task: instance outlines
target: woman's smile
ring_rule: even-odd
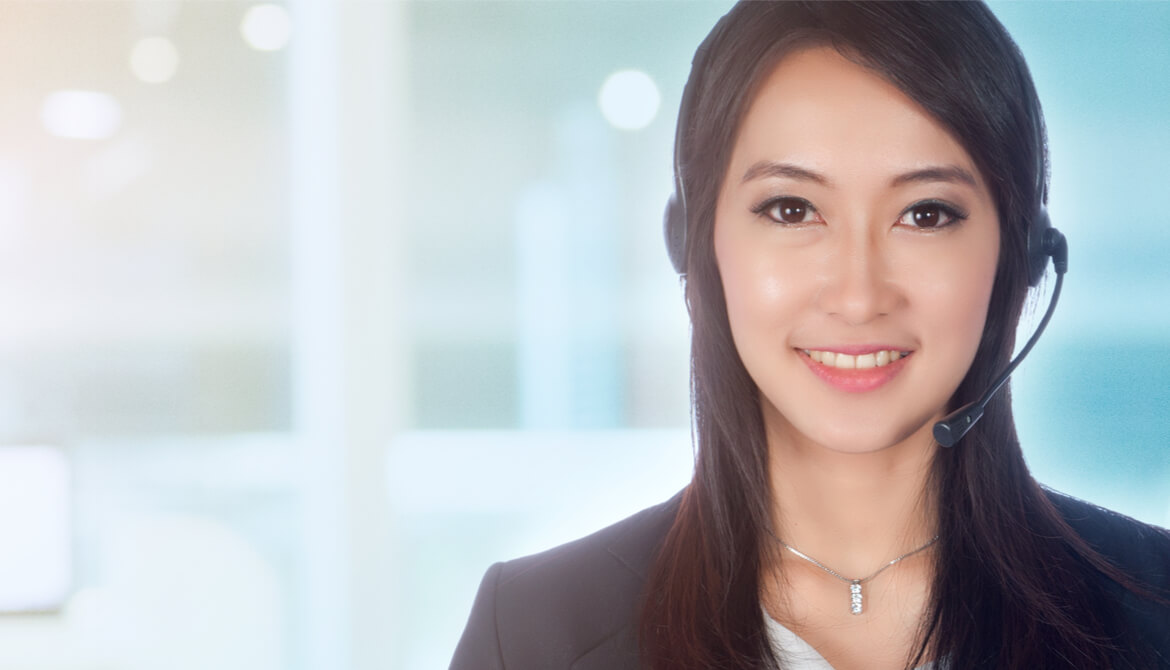
[[[896,348],[878,347],[855,347],[850,349],[862,349],[864,353],[845,353],[837,349],[825,349],[799,350],[800,354],[813,373],[830,385],[840,390],[853,393],[872,391],[882,387],[902,371],[907,364],[912,352]]]

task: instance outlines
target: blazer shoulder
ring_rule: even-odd
[[[568,668],[592,653],[599,658],[596,667],[637,667],[637,645],[634,633],[638,608],[648,567],[674,520],[682,493],[664,503],[651,507],[585,537],[533,555],[494,564],[485,577],[457,652],[456,660],[480,656],[483,667],[453,663],[451,667]],[[486,644],[471,642],[482,639]]]
[[[1126,642],[1119,647],[1135,655],[1127,659],[1117,658],[1117,668],[1130,667],[1170,669],[1170,534],[1167,530],[1069,496],[1046,490],[1050,499],[1070,526],[1092,549],[1126,575],[1142,593],[1130,590],[1098,574],[1103,590],[1117,607],[1118,623]]]
[[[1047,495],[1070,527],[1098,553],[1123,571],[1149,588],[1164,595],[1170,595],[1170,531],[1061,493],[1045,490]]]

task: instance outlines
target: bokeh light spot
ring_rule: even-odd
[[[606,120],[614,127],[625,130],[637,130],[646,127],[656,116],[662,99],[654,82],[646,73],[635,70],[623,70],[611,74],[602,85],[599,95],[599,105]]]
[[[292,30],[292,21],[290,15],[283,7],[273,4],[262,4],[251,7],[245,14],[240,25],[241,33],[248,44],[253,48],[260,51],[276,51],[285,47],[291,38]]]
[[[146,83],[163,83],[173,78],[177,70],[180,60],[178,51],[171,41],[163,37],[153,37],[143,39],[136,43],[131,52],[130,61],[131,70],[137,78]]]
[[[118,129],[122,120],[122,107],[113,96],[102,92],[79,90],[62,90],[50,94],[43,103],[41,113],[42,124],[50,134],[63,138],[96,140],[110,138]]]

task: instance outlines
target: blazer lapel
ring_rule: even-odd
[[[572,663],[571,670],[639,670],[639,655],[636,634],[632,625],[624,625]]]

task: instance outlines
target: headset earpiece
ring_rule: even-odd
[[[1045,249],[1044,240],[1045,231],[1051,227],[1051,220],[1044,205],[1040,205],[1036,215],[1029,223],[1027,247],[1028,267],[1028,283],[1030,287],[1038,286],[1047,268],[1050,253]]]
[[[1062,274],[1067,268],[1067,244],[1063,235],[1053,227],[1046,207],[1041,205],[1034,220],[1030,222],[1028,234],[1028,280],[1030,288],[1038,286],[1046,271],[1049,258],[1052,258],[1058,272]]]
[[[677,186],[676,191],[668,200],[664,213],[664,232],[666,245],[669,258],[676,272],[681,275],[686,275],[686,242],[687,224],[685,208],[679,199]]]

